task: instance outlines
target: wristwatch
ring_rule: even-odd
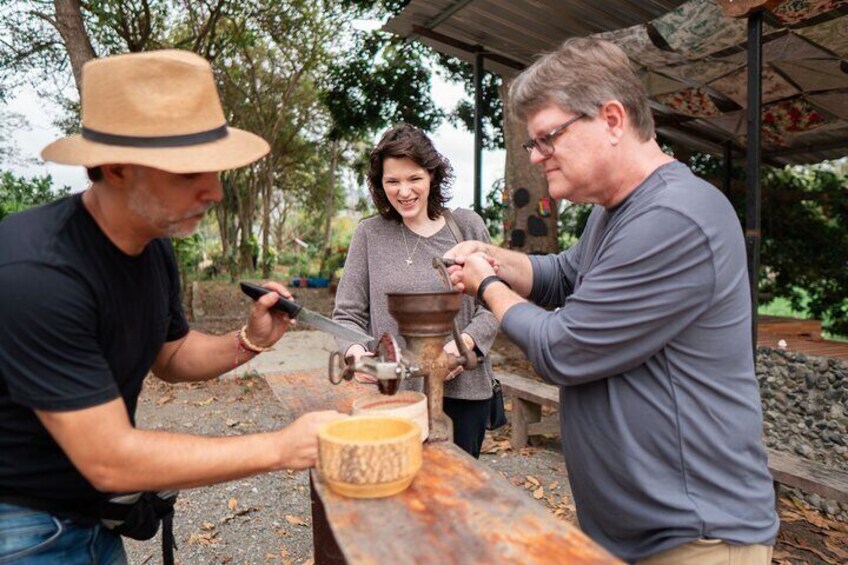
[[[476,294],[476,302],[484,307],[488,308],[488,306],[483,298],[485,290],[488,286],[494,283],[503,283],[508,288],[512,289],[509,284],[497,275],[489,275],[482,280],[479,285]]]

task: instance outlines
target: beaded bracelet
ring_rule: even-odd
[[[254,353],[260,353],[268,351],[272,349],[272,346],[266,347],[262,347],[255,344],[250,341],[246,334],[247,325],[245,325],[238,331],[238,338],[239,342],[245,349]]]

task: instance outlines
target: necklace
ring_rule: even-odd
[[[413,261],[412,258],[417,249],[418,245],[420,242],[421,237],[422,236],[418,235],[416,242],[413,248],[411,254],[408,247],[406,238],[405,233],[406,229],[405,224],[402,223],[402,233],[404,244],[405,249],[407,254],[405,261],[408,266],[412,265]]]

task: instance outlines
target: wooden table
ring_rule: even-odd
[[[509,482],[448,442],[424,446],[422,469],[406,491],[393,497],[369,500],[345,498],[332,492],[314,469],[311,475],[311,487],[315,559],[317,565],[342,563],[396,565],[410,563],[466,564],[477,563],[533,563],[606,564],[621,563],[580,531],[550,514]]]

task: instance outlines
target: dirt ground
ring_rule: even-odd
[[[175,523],[178,563],[282,563],[312,564],[313,558],[308,476],[306,472],[288,472],[263,475],[214,486],[183,491],[178,502]],[[139,405],[138,420],[140,427],[206,435],[224,436],[278,429],[289,420],[264,379],[246,370],[239,378],[188,385],[169,385],[151,378],[146,383]],[[500,473],[560,520],[573,525],[576,518],[558,438],[544,438],[533,446],[514,452],[508,444],[510,425],[487,435],[480,461]],[[848,564],[848,525],[831,521],[806,505],[784,498],[780,502],[781,528],[773,560],[775,564]],[[232,330],[242,324],[249,305],[229,282],[209,282],[196,287],[195,297],[187,297],[187,312],[193,306],[195,328],[214,333]],[[536,377],[516,346],[502,336],[497,339],[498,369]],[[127,543],[130,564],[145,564],[162,562],[158,538],[152,541]],[[306,306],[329,315],[334,298],[326,289],[297,289],[297,300]]]

